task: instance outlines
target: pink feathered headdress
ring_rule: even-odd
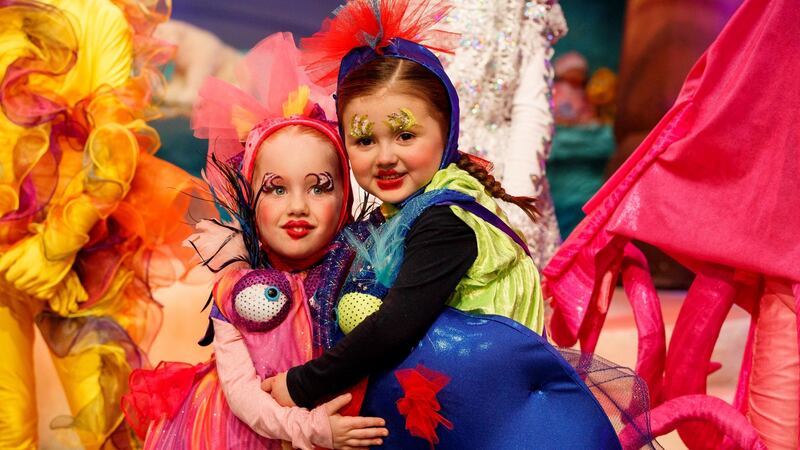
[[[230,163],[241,158],[241,170],[247,180],[252,181],[253,171],[258,149],[265,139],[282,128],[294,125],[307,126],[320,132],[334,144],[343,174],[343,197],[347,203],[342,210],[339,228],[348,220],[352,195],[349,180],[349,166],[345,151],[335,122],[328,121],[326,117],[336,117],[331,92],[314,84],[300,65],[300,54],[294,43],[291,33],[276,33],[259,42],[240,62],[235,71],[237,87],[212,76],[206,79],[199,91],[199,97],[194,109],[191,124],[196,137],[210,140],[205,176],[212,188],[217,189],[223,182],[215,173],[212,163],[212,156],[218,161]]]

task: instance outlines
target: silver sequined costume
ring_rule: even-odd
[[[560,237],[545,173],[545,166],[554,129],[551,107],[551,92],[553,73],[550,61],[554,41],[566,32],[566,24],[560,6],[547,1],[493,0],[453,0],[455,7],[443,28],[460,33],[460,42],[454,56],[443,55],[443,61],[460,97],[460,149],[488,159],[495,164],[494,174],[511,195],[532,195],[539,198],[538,206],[543,215],[537,224],[532,223],[522,210],[513,205],[504,205],[513,226],[522,232],[531,250],[536,264],[541,270],[560,244]]]

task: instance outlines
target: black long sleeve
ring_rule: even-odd
[[[431,207],[419,216],[406,237],[405,258],[394,285],[385,297],[379,310],[367,318],[333,348],[321,356],[303,365],[289,369],[287,376],[287,387],[292,398],[298,406],[311,407],[323,399],[345,390],[373,372],[392,367],[402,361],[439,315],[450,295],[476,259],[478,253],[476,236],[473,231],[446,206]]]

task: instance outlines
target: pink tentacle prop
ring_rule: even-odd
[[[800,282],[795,282],[797,283],[792,283],[792,292],[795,298],[795,311],[797,315],[798,320],[797,321],[798,345],[800,348]]]
[[[590,354],[594,352],[607,315],[617,278],[618,274],[617,271],[610,271],[605,273],[596,288],[597,289],[593,296],[593,301],[589,304],[590,309],[587,313],[578,335],[581,351]]]
[[[761,440],[757,432],[744,416],[727,403],[719,398],[703,395],[687,395],[669,400],[650,411],[650,424],[653,436],[661,436],[683,426],[687,423],[705,422],[707,427],[712,427],[726,437],[738,448],[749,450],[766,450],[766,446]],[[640,416],[634,423],[627,426],[621,431],[619,435],[623,449],[639,449],[647,443],[641,441],[643,434],[638,431],[647,417]]]
[[[753,366],[753,347],[755,336],[755,332],[758,320],[758,315],[757,313],[752,316],[744,351],[733,406],[742,413],[746,415],[748,408],[748,403],[750,376]]]
[[[795,298],[795,306],[796,322],[797,330],[798,348],[800,348],[800,283],[792,283],[792,292]],[[800,417],[798,417],[798,421],[800,424]],[[800,436],[798,436],[798,441],[800,441]]]
[[[559,346],[570,347],[580,340],[589,344],[582,344],[582,348],[595,347],[590,342],[600,332],[595,327],[602,326],[603,320],[591,317],[598,310],[602,309],[601,305],[607,305],[613,292],[614,284],[608,282],[611,276],[615,282],[624,247],[630,239],[605,233],[593,239],[587,235],[598,231],[586,230],[582,232],[578,230],[598,225],[587,218],[569,238],[543,271],[547,296],[552,298],[553,313],[550,323],[551,336]],[[576,243],[570,244],[571,240],[579,241],[591,239],[585,248]]]
[[[705,394],[711,354],[718,338],[723,323],[734,303],[736,288],[732,280],[734,275],[729,271],[709,267],[702,273],[698,273],[688,292],[676,323],[670,342],[666,361],[663,397],[665,401],[686,395]],[[678,427],[678,431],[683,441],[690,449],[718,449],[723,437],[714,427],[699,424],[695,425],[684,424]]]
[[[655,406],[660,403],[666,354],[666,344],[665,327],[659,298],[650,274],[649,266],[643,253],[634,244],[630,243],[625,248],[624,257],[622,263],[622,277],[624,290],[631,305],[638,334],[638,345],[636,369],[636,373],[646,381],[650,392],[650,405]]]
[[[800,359],[797,338],[797,323],[796,298],[791,291],[789,284],[783,280],[766,277],[764,289],[759,302],[752,357],[752,369],[747,380],[749,392],[747,404],[748,412],[747,417],[756,429],[767,446],[772,449],[798,449],[800,428],[797,418],[800,414]]]

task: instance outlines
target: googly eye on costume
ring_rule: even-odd
[[[280,273],[269,271],[255,271],[240,279],[234,288],[233,301],[233,320],[249,331],[268,331],[279,325],[286,317],[291,307],[291,292],[288,291],[289,287]]]

